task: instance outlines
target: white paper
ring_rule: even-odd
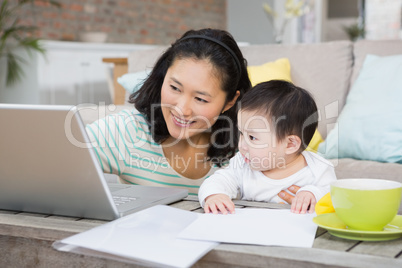
[[[108,253],[104,257],[128,262],[131,260],[135,263],[172,267],[189,267],[218,244],[214,242],[185,240],[177,238],[178,234],[191,223],[197,219],[197,213],[191,212],[162,205],[158,205],[124,217],[54,243],[53,246],[58,250],[98,256],[97,252]]]
[[[312,247],[315,237],[317,226],[312,220],[316,215],[315,213],[311,214],[299,214],[291,213],[290,210],[272,209],[240,209],[236,208],[235,214],[222,215],[224,214],[200,214],[197,220],[192,223],[179,234],[179,238],[230,243],[246,244],[269,245],[295,247]]]

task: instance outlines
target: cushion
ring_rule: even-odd
[[[334,213],[335,211],[332,201],[330,193],[328,193],[322,197],[316,204],[315,211],[317,215],[319,215],[327,213]]]
[[[285,80],[291,82],[290,69],[290,61],[286,58],[281,58],[272,62],[268,62],[264,64],[256,66],[248,66],[247,68],[249,76],[252,86],[254,86],[262,82],[263,82],[275,79],[280,80]]]
[[[402,55],[398,55],[381,57],[376,55],[368,54],[365,59],[359,74],[346,100],[346,104],[339,117],[336,126],[329,134],[325,142],[319,146],[319,152],[327,158],[350,158],[383,162],[402,163],[402,104]]]
[[[361,39],[354,43],[353,48],[354,62],[351,80],[351,86],[355,82],[358,76],[364,61],[367,54],[373,54],[379,56],[388,56],[402,54],[402,40],[373,40]]]
[[[117,77],[117,82],[121,85],[122,85],[125,90],[130,94],[134,93],[135,92],[141,87],[148,76],[150,72],[149,70],[144,70],[146,71],[142,71],[133,73],[128,73],[118,78]]]
[[[307,151],[311,151],[312,152],[317,153],[319,145],[324,141],[319,131],[317,130],[316,130],[307,148],[306,149]]]

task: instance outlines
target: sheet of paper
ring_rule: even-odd
[[[313,223],[312,219],[317,214],[295,214],[290,212],[290,210],[270,209],[236,209],[235,214],[224,215],[220,214],[200,214],[198,218],[179,234],[179,237],[186,239],[193,239],[205,241],[210,241],[245,244],[268,245],[296,247],[312,247],[317,229],[317,225]]]
[[[178,234],[190,224],[197,219],[197,213],[182,210],[162,205],[158,205],[124,217],[54,243],[53,246],[58,250],[98,256],[129,262],[146,264],[161,267],[161,266],[172,267],[189,267],[217,245],[217,243],[208,241],[196,241],[180,239],[177,238]],[[97,252],[106,253],[105,255],[97,254]]]

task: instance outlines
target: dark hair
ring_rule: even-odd
[[[221,80],[222,89],[227,93],[226,102],[231,101],[239,90],[240,94],[235,105],[220,116],[211,128],[211,137],[213,137],[207,152],[208,159],[219,166],[225,161],[234,155],[237,149],[238,141],[237,116],[238,104],[244,94],[251,86],[247,71],[247,63],[234,39],[231,34],[225,30],[209,29],[193,30],[187,31],[182,37],[174,42],[161,56],[157,61],[152,71],[141,88],[130,96],[129,102],[134,104],[136,109],[144,115],[148,121],[153,138],[157,143],[161,143],[170,136],[165,122],[162,113],[160,105],[154,105],[161,103],[161,88],[167,71],[176,59],[180,59],[191,58],[201,60],[206,59],[213,64],[218,76]],[[196,38],[189,38],[195,34]],[[210,39],[216,40],[217,42],[211,41]],[[199,37],[206,36],[206,39]]]
[[[316,104],[313,98],[309,92],[289,82],[280,80],[271,80],[271,81],[260,83],[247,92],[244,96],[241,103],[241,110],[248,111],[256,111],[265,114],[273,124],[276,138],[281,141],[289,135],[296,135],[301,138],[302,143],[299,152],[305,150],[311,140],[318,125],[318,112]]]

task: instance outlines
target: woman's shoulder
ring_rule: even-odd
[[[121,137],[125,139],[130,139],[131,142],[139,140],[144,140],[149,142],[153,144],[155,143],[153,139],[145,116],[135,109],[123,109],[118,112],[109,114],[102,118],[90,124],[86,125],[87,132],[97,136],[101,135],[108,138],[112,138]]]
[[[126,108],[128,109],[124,109],[114,112],[109,110],[107,114],[99,119],[89,124],[86,125],[88,126],[103,125],[114,125],[119,124],[119,125],[123,123],[126,124],[130,124],[143,125],[147,128],[148,128],[148,124],[144,115],[134,108],[130,109]]]
[[[120,110],[119,112],[110,114],[109,116],[116,116],[124,118],[131,118],[136,121],[141,122],[146,122],[146,120],[145,116],[136,109],[134,108],[130,108],[132,109],[127,108],[127,109]]]

